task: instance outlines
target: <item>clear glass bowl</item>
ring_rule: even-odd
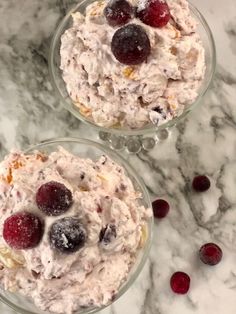
[[[205,77],[199,90],[197,99],[191,105],[186,107],[183,113],[179,116],[157,127],[149,124],[143,128],[137,129],[113,128],[108,128],[97,126],[92,120],[81,115],[79,110],[73,103],[67,92],[65,84],[62,78],[62,72],[60,69],[60,53],[61,37],[65,30],[72,26],[72,19],[71,14],[78,11],[84,14],[86,7],[95,0],[82,0],[67,14],[61,22],[56,30],[51,43],[49,58],[49,70],[53,86],[63,106],[79,119],[97,130],[97,131],[110,133],[122,136],[126,136],[145,135],[151,133],[155,133],[160,130],[166,129],[171,127],[186,116],[193,108],[193,107],[199,103],[209,87],[214,75],[216,64],[216,54],[215,45],[212,33],[205,19],[199,11],[191,4],[190,5],[191,13],[198,23],[198,30],[205,49],[206,59],[206,70]]]
[[[60,138],[54,139],[39,144],[29,148],[25,153],[33,153],[33,151],[38,150],[43,152],[50,153],[56,150],[58,146],[62,146],[69,151],[74,154],[84,158],[89,158],[94,160],[98,159],[101,155],[106,154],[117,163],[123,167],[128,177],[131,179],[136,190],[141,192],[143,197],[140,202],[143,206],[151,208],[151,204],[148,192],[142,179],[137,174],[135,170],[128,164],[126,160],[116,153],[103,145],[88,140],[75,138]],[[145,263],[149,253],[152,238],[153,220],[152,216],[147,223],[147,239],[143,249],[142,247],[138,253],[136,262],[133,266],[127,279],[120,288],[118,293],[113,301],[105,306],[100,308],[95,308],[85,309],[75,313],[76,314],[82,314],[95,313],[110,305],[123,295],[130,287],[136,279],[141,271]],[[19,313],[24,314],[49,314],[49,312],[42,311],[36,307],[30,298],[23,297],[22,295],[0,289],[0,300]]]

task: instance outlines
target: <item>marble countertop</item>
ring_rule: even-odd
[[[236,144],[236,5],[234,0],[217,1],[213,0],[194,0],[193,2],[205,16],[214,33],[217,48],[218,64],[216,76],[212,87],[202,103],[183,121],[173,130],[168,140],[159,143],[152,152],[128,157],[133,166],[141,172],[152,197],[161,197],[167,199],[172,207],[167,218],[155,224],[154,239],[149,259],[144,270],[132,288],[118,301],[111,307],[101,313],[108,314],[128,313],[133,314],[223,314],[235,314],[236,300]],[[12,147],[25,148],[29,145],[52,137],[69,136],[82,136],[97,140],[97,134],[64,110],[59,110],[48,76],[47,58],[50,38],[58,22],[74,1],[70,0],[27,0],[23,1],[1,0],[0,7],[0,157],[4,156]],[[224,251],[224,257],[221,263],[215,267],[205,266],[198,261],[196,253],[201,245],[212,241],[218,243]],[[186,296],[173,295],[169,287],[169,279],[172,273],[179,270],[187,272],[191,277],[191,290]],[[193,194],[189,188],[189,183],[195,173],[207,174],[213,183],[209,192],[199,195]],[[0,313],[8,314],[13,312],[0,304]]]

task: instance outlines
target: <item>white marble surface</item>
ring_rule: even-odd
[[[130,161],[136,169],[140,170],[153,198],[159,196],[167,199],[171,205],[171,212],[165,220],[156,223],[153,244],[148,263],[133,287],[117,303],[101,313],[112,314],[128,313],[133,314],[223,314],[235,314],[236,300],[236,153],[236,5],[234,0],[217,1],[213,0],[193,0],[194,4],[201,10],[213,30],[216,42],[218,58],[218,68],[212,89],[198,108],[173,131],[170,139],[158,145],[155,150],[148,154],[141,153],[137,156],[129,156]],[[57,104],[49,80],[47,66],[47,56],[50,37],[58,22],[73,1],[69,0],[0,0],[0,153],[1,157],[13,147],[25,148],[30,144],[56,136],[82,136],[96,139],[96,133],[82,124],[67,112],[52,110]],[[223,262],[215,267],[207,267],[199,262],[196,253],[202,243],[214,241],[222,247],[224,254]],[[172,273],[179,270],[188,272],[192,280],[191,290],[187,296],[174,295],[169,289],[169,279]],[[189,188],[189,182],[195,173],[203,173],[208,175],[213,183],[210,191],[201,195],[194,195]],[[0,313],[8,314],[13,312],[0,305]]]

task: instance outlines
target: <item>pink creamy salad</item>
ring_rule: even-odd
[[[205,51],[197,30],[197,23],[191,15],[187,0],[167,0],[171,16],[170,21],[162,28],[154,27],[144,24],[140,19],[133,17],[128,23],[141,25],[150,39],[151,51],[146,62],[133,66],[122,64],[116,59],[111,50],[111,42],[114,34],[119,27],[113,27],[108,24],[103,12],[107,1],[96,1],[87,7],[85,17],[78,12],[72,15],[74,24],[61,36],[61,46],[60,50],[62,75],[68,92],[73,102],[79,109],[81,114],[92,120],[95,124],[104,127],[122,127],[136,129],[152,123],[157,126],[181,114],[186,106],[193,103],[198,94],[198,90],[203,80],[205,73]],[[145,1],[131,0],[131,4],[141,10],[146,6]]]
[[[145,242],[147,221],[151,215],[151,211],[141,206],[139,200],[142,196],[135,189],[131,181],[126,175],[123,168],[104,155],[97,161],[77,157],[60,147],[56,151],[47,156],[37,152],[31,155],[26,155],[20,151],[9,154],[0,165],[0,211],[1,215],[0,226],[0,282],[1,288],[32,298],[35,303],[41,310],[69,314],[77,311],[82,308],[103,306],[113,300],[122,284],[126,281],[130,271],[136,260],[138,253]],[[37,229],[39,225],[32,221],[29,226],[27,220],[20,220],[17,229],[34,225],[36,232],[40,231],[40,241],[36,243],[35,234],[29,230],[21,234],[20,242],[16,235],[12,231],[9,219],[15,219],[26,212],[37,217],[42,223],[44,229]],[[49,183],[61,187],[63,191],[67,193],[65,200],[60,196],[61,208],[58,204],[58,211],[49,212],[50,208],[45,207],[45,202],[50,201],[50,194],[45,196],[45,187]],[[72,221],[79,221],[77,233],[70,225]],[[31,245],[30,241],[34,241],[33,247],[25,249],[14,249]],[[74,246],[77,236],[79,236],[79,246]],[[66,233],[65,229],[72,230],[70,234]],[[54,234],[55,226],[59,227]],[[60,235],[61,229],[64,233]]]

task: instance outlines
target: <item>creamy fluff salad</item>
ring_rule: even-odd
[[[114,299],[121,285],[125,282],[141,248],[145,245],[147,237],[147,222],[151,215],[151,211],[140,204],[139,200],[142,196],[134,187],[131,181],[126,175],[123,168],[104,155],[99,160],[95,161],[78,157],[59,147],[57,151],[47,155],[37,152],[28,156],[21,152],[14,152],[7,156],[0,166],[0,285],[2,289],[18,293],[31,298],[40,309],[57,313],[70,314],[88,307],[100,307],[109,303]]]
[[[82,115],[91,120],[97,125],[104,127],[137,129],[150,124],[157,126],[166,122],[181,114],[186,106],[192,104],[196,98],[205,74],[205,51],[197,30],[197,23],[190,13],[189,5],[186,0],[124,0],[113,0],[109,1],[96,1],[88,6],[84,15],[78,12],[72,15],[74,24],[61,36],[61,46],[60,50],[62,75],[68,92],[73,102],[79,109]]]

